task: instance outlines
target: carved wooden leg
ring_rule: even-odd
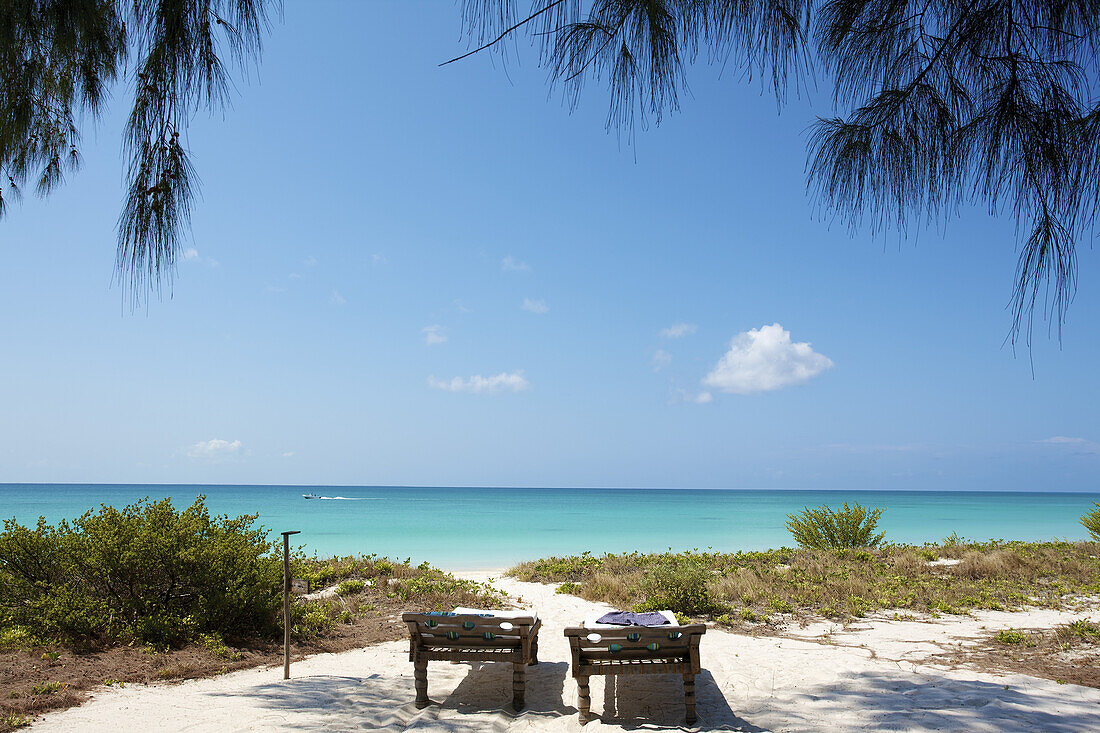
[[[577,677],[578,691],[578,700],[579,718],[581,725],[584,725],[592,719],[590,708],[591,704],[589,684],[589,676],[581,676]]]
[[[521,662],[517,662],[513,664],[513,706],[517,711],[523,709],[525,702],[525,678],[526,672],[525,665]]]
[[[683,674],[683,683],[685,699],[686,713],[686,723],[689,725],[696,723],[695,688],[695,675],[690,673]]]
[[[416,691],[416,697],[415,704],[418,709],[422,709],[428,706],[430,702],[427,691],[427,659],[418,659],[414,663],[414,683]]]
[[[531,658],[530,665],[533,666],[538,664],[538,644],[537,639],[532,640],[531,647]]]

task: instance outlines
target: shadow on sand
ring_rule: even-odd
[[[1067,733],[1100,729],[1100,708],[1095,691],[1043,682],[1021,688],[995,681],[959,679],[933,673],[867,672],[842,675],[833,682],[775,694],[755,701],[750,712],[735,713],[710,671],[697,675],[698,729],[770,733],[774,728],[792,731],[857,730],[875,733],[930,730]],[[393,733],[424,724],[431,729],[456,733],[492,730],[505,731],[515,723],[577,715],[576,708],[564,700],[575,700],[576,690],[566,662],[544,662],[528,669],[526,707],[518,713],[511,708],[511,666],[506,664],[475,664],[448,695],[434,695],[435,703],[422,711],[414,708],[412,676],[316,676],[257,685],[241,692],[212,695],[249,698],[278,718],[281,730],[372,730]],[[594,698],[593,712],[604,722],[630,730],[685,730],[682,682],[677,674],[611,678],[603,682],[602,704]]]
[[[1100,730],[1100,710],[1094,694],[1081,695],[1081,689],[1070,686],[1053,687],[1045,680],[1027,690],[1015,687],[1011,678],[1004,683],[927,674],[881,672],[844,675],[836,683],[803,689],[782,717],[794,730],[811,730],[827,725],[834,727],[850,724],[862,731],[877,732],[941,730],[948,731],[976,731],[1066,733]]]

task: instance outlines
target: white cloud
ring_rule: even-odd
[[[229,441],[215,438],[207,441],[199,441],[187,448],[186,453],[189,458],[196,459],[223,459],[237,455],[241,452],[242,444],[240,440]]]
[[[779,323],[739,333],[730,343],[729,349],[712,370],[702,381],[704,385],[725,393],[744,394],[773,390],[805,382],[834,365],[829,358],[814,351],[808,342],[793,343],[788,332]]]
[[[293,457],[295,455],[295,451],[286,451],[281,454],[282,457],[287,458]]]
[[[316,265],[318,261],[315,257],[311,255],[306,258],[302,263],[308,267],[312,267]]]
[[[299,273],[293,272],[288,275],[289,280],[290,279],[301,279],[302,276]]]
[[[502,260],[501,266],[503,271],[508,272],[530,272],[532,268],[525,262],[517,260],[513,256],[509,255]]]
[[[453,304],[457,310],[461,313],[470,313],[474,310],[464,305],[460,299],[454,299]]]
[[[426,326],[420,330],[424,335],[425,343],[430,346],[443,343],[447,341],[448,337],[442,333],[443,327],[437,324]]]
[[[334,289],[329,299],[329,303],[335,305],[342,305],[346,304],[346,300],[339,292]]]
[[[1037,443],[1049,445],[1060,446],[1073,450],[1071,452],[1076,455],[1100,455],[1100,443],[1079,437],[1053,436],[1048,438],[1035,441]]]
[[[525,298],[521,306],[522,310],[528,311],[539,315],[547,313],[549,309],[544,300],[533,300],[529,298]]]
[[[431,388],[454,392],[464,392],[476,394],[493,394],[501,392],[518,392],[527,390],[531,388],[530,382],[523,376],[523,371],[519,370],[511,373],[502,373],[487,377],[480,375],[474,375],[466,379],[455,377],[450,380],[440,380],[432,376],[428,378],[428,383]]]
[[[208,267],[215,268],[221,264],[216,260],[209,257],[202,257],[196,248],[192,247],[184,250],[182,254],[182,259],[186,262],[193,262],[207,265]]]
[[[663,349],[657,349],[652,356],[652,364],[655,371],[658,371],[670,365],[672,361],[672,355]]]
[[[660,331],[660,336],[664,338],[679,338],[696,333],[698,325],[681,322],[673,325]]]
[[[388,263],[388,258],[384,255],[380,253],[373,253],[371,256],[372,264],[376,265],[380,265]]]
[[[713,402],[713,396],[711,392],[707,391],[703,391],[697,394],[694,394],[683,389],[675,389],[671,401],[672,403],[681,402],[697,404],[707,404]]]

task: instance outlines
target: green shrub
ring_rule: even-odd
[[[994,638],[998,642],[1004,644],[1013,645],[1022,644],[1026,646],[1030,646],[1035,645],[1027,634],[1010,628],[998,631]]]
[[[559,584],[555,590],[555,594],[576,594],[580,587],[579,583],[567,582],[569,581]]]
[[[1066,636],[1075,637],[1095,643],[1100,642],[1100,628],[1093,624],[1086,618],[1082,618],[1073,621],[1058,629],[1059,636]]]
[[[651,611],[667,609],[687,615],[698,615],[710,613],[714,607],[708,585],[712,573],[702,559],[690,554],[674,556],[663,556],[646,573],[641,587],[644,600],[635,606],[638,611]]]
[[[277,630],[281,568],[263,527],[254,527],[256,515],[210,517],[201,496],[188,508],[178,512],[168,500],[153,502],[143,500],[122,509],[104,506],[72,521],[49,525],[42,519],[31,529],[8,519],[0,536],[0,625],[35,629],[36,634],[80,644],[113,640],[134,640],[159,646],[182,645],[202,632],[236,636],[268,635]]]
[[[345,580],[338,584],[336,591],[337,595],[345,596],[360,593],[365,589],[365,583],[361,580],[354,579],[352,580]]]
[[[857,503],[850,507],[845,502],[840,510],[824,506],[814,508],[806,507],[800,513],[788,515],[786,526],[798,544],[803,547],[813,549],[869,548],[879,545],[885,534],[881,532],[875,535],[878,520],[884,510],[880,508],[869,509]]]
[[[0,728],[16,729],[29,726],[32,720],[30,717],[15,713],[10,713],[0,719]]]
[[[62,689],[66,686],[64,682],[54,681],[52,682],[46,682],[33,685],[31,690],[33,695],[50,695]]]
[[[1082,525],[1086,528],[1089,534],[1094,541],[1100,541],[1100,503],[1094,503],[1095,508],[1091,511],[1083,516],[1080,521]]]

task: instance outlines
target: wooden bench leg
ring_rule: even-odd
[[[414,663],[414,682],[416,693],[416,697],[415,704],[418,709],[422,709],[428,706],[430,702],[427,691],[427,659],[421,660],[417,659]]]
[[[525,678],[526,672],[525,665],[521,662],[517,662],[513,664],[513,706],[517,711],[523,708],[525,703]]]
[[[695,688],[695,675],[690,673],[683,674],[683,683],[685,699],[686,713],[686,723],[689,725],[696,723]]]
[[[579,718],[581,725],[584,725],[592,719],[591,710],[590,711],[591,704],[589,682],[589,676],[582,676],[577,677],[578,691],[578,700]]]
[[[530,666],[538,665],[538,643],[536,639],[531,642],[531,657]]]

